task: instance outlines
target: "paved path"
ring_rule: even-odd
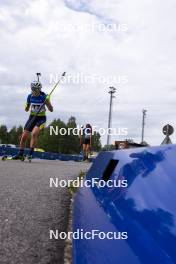
[[[49,230],[59,230],[59,232],[66,231],[69,210],[70,196],[67,189],[63,188],[49,188],[49,181],[50,177],[57,177],[60,179],[73,179],[78,175],[81,170],[86,171],[90,165],[89,164],[73,162],[50,161],[34,160],[31,164],[27,162],[13,161],[0,162],[0,264],[63,264],[64,242],[63,240],[49,240]]]

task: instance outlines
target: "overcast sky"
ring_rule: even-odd
[[[176,99],[176,31],[175,27],[176,1],[152,0],[59,0],[30,0],[18,1],[7,0],[0,3],[0,116],[0,124],[6,124],[9,128],[15,125],[24,124],[28,116],[24,111],[24,106],[27,96],[30,92],[30,82],[34,80],[36,71],[42,73],[43,90],[48,92],[53,84],[53,76],[59,76],[63,71],[67,71],[68,76],[75,76],[79,73],[83,76],[101,76],[101,80],[94,77],[94,81],[88,83],[80,81],[76,84],[73,80],[61,85],[54,94],[52,101],[55,109],[54,113],[48,113],[48,122],[55,118],[60,118],[65,121],[72,115],[76,117],[79,124],[89,123],[107,128],[109,100],[108,87],[115,86],[117,91],[113,109],[113,127],[128,128],[128,138],[132,137],[135,141],[140,142],[141,133],[142,109],[147,109],[146,130],[145,140],[152,145],[160,144],[163,139],[162,130],[163,125],[169,123],[176,127],[176,111],[175,107]],[[111,139],[121,139],[118,136]],[[176,143],[174,134],[172,138]],[[105,137],[101,140],[105,143]]]

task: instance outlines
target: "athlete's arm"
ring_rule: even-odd
[[[27,100],[25,107],[25,111],[28,112],[30,108],[31,99],[31,95],[28,95]]]
[[[50,101],[50,95],[46,95],[46,99],[44,100],[46,100],[45,104],[50,112],[53,112],[53,107]]]
[[[80,147],[82,144],[82,133],[81,129],[79,133],[80,139]]]
[[[26,104],[25,107],[25,111],[28,112],[30,108],[30,104]]]
[[[53,112],[53,107],[50,101],[47,100],[46,103],[46,105],[49,111],[52,112]]]

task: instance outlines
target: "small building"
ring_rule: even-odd
[[[145,147],[149,145],[145,142],[144,142],[141,144],[126,140],[124,141],[115,141],[115,149],[127,149],[132,148]]]

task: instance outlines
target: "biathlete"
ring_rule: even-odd
[[[81,129],[80,134],[80,145],[82,146],[83,154],[83,161],[88,160],[89,155],[91,151],[92,145],[92,128],[90,124],[86,124],[86,127]]]
[[[45,127],[46,119],[46,106],[50,112],[53,112],[53,106],[52,106],[50,101],[50,97],[43,92],[41,91],[42,87],[42,85],[39,81],[35,81],[31,83],[31,94],[29,94],[27,98],[27,102],[25,108],[26,113],[30,110],[30,114],[29,118],[24,127],[24,130],[22,136],[21,134],[20,143],[20,149],[18,154],[14,156],[13,155],[13,159],[24,159],[24,152],[25,144],[31,132],[30,151],[28,157],[29,160],[31,160],[33,155],[34,149],[36,146],[38,137],[41,130]],[[38,114],[39,109],[42,105],[45,102],[44,106],[42,108]],[[36,116],[34,119],[35,114]]]

